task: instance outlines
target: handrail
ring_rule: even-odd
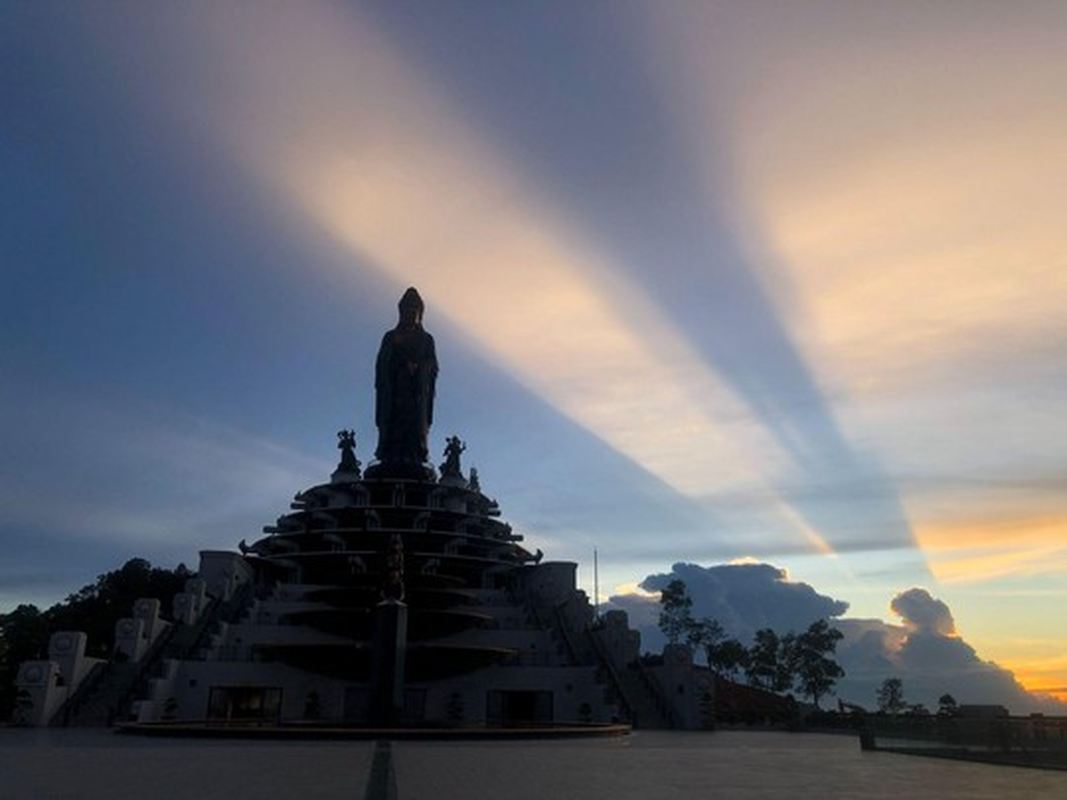
[[[595,629],[588,627],[584,633],[591,642],[601,665],[605,667],[618,694],[631,720],[634,713],[634,705],[633,700],[629,695],[627,688],[613,661],[607,653]]]
[[[60,725],[67,728],[71,719],[76,716],[87,700],[96,689],[102,680],[110,671],[110,662],[100,661],[93,665],[89,672],[72,692],[56,710],[48,723],[49,727]]]
[[[655,676],[651,675],[638,659],[634,664],[635,670],[642,682],[658,711],[672,728],[680,728],[681,724],[676,712],[672,705],[665,700],[663,690]]]

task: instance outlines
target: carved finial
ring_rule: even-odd
[[[470,474],[468,483],[471,490],[477,492],[481,491],[478,472],[476,468],[472,466],[470,470]]]

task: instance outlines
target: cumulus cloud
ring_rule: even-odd
[[[900,619],[900,625],[876,619],[844,618],[849,604],[821,594],[809,584],[790,581],[786,570],[767,563],[753,563],[704,566],[677,562],[668,573],[650,575],[638,584],[640,592],[611,596],[609,606],[627,611],[632,625],[641,632],[643,649],[654,653],[666,643],[657,626],[659,592],[673,579],[683,580],[693,601],[692,615],[717,619],[730,635],[749,645],[755,630],[769,627],[780,633],[803,630],[817,619],[829,619],[843,635],[835,657],[847,673],[837,686],[838,697],[873,709],[878,688],[888,676],[902,679],[906,701],[936,709],[939,696],[950,692],[961,704],[1002,704],[1015,713],[1067,713],[1067,704],[1026,691],[1010,671],[984,659],[958,634],[949,605],[918,586],[901,592],[891,599],[890,608]]]
[[[654,650],[662,646],[664,640],[656,625],[659,608],[658,594],[674,579],[683,580],[693,601],[694,616],[715,618],[733,635],[744,641],[750,639],[756,630],[769,627],[781,631],[806,629],[815,620],[840,616],[847,611],[848,604],[820,594],[808,584],[790,581],[786,570],[764,563],[748,563],[702,566],[690,563],[675,563],[669,573],[648,576],[638,585],[646,594],[617,595],[610,598],[610,606],[627,611],[634,626],[641,630],[645,650]]]
[[[932,633],[944,636],[952,636],[956,634],[954,620],[948,606],[943,602],[932,597],[927,590],[920,588],[912,588],[897,595],[890,604],[890,609],[901,618],[906,629],[913,633]]]
[[[1015,713],[1046,712],[1063,714],[1067,709],[1067,704],[1027,691],[1015,678],[1012,672],[980,657],[973,647],[957,634],[951,611],[945,602],[933,597],[926,589],[915,587],[899,593],[890,602],[890,609],[900,617],[902,624],[896,625],[877,620],[839,620],[834,623],[845,636],[838,649],[838,659],[846,671],[846,676],[837,687],[839,696],[862,705],[873,706],[878,687],[887,676],[902,679],[906,701],[933,708],[942,694],[951,693],[960,703],[1004,705]]]

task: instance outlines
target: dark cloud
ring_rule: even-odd
[[[808,584],[790,581],[785,570],[766,564],[730,564],[705,567],[690,563],[675,563],[670,573],[647,576],[639,586],[647,592],[658,593],[673,579],[683,580],[694,603],[694,616],[716,618],[733,635],[746,642],[759,629],[769,627],[781,631],[806,629],[815,620],[840,616],[847,611],[847,603],[819,594]],[[641,630],[645,649],[652,650],[662,647],[663,637],[656,627],[659,594],[652,598],[635,595],[610,597],[611,606],[628,611],[634,626]]]
[[[873,709],[880,684],[889,676],[902,679],[906,702],[913,704],[920,703],[931,709],[936,708],[939,698],[948,692],[961,703],[1003,705],[1015,713],[1041,712],[1063,714],[1067,705],[1048,697],[1027,692],[1010,671],[979,657],[974,648],[955,635],[946,635],[934,629],[916,630],[875,620],[846,620],[835,621],[835,625],[845,636],[838,649],[838,660],[846,671],[846,677],[838,684],[837,694],[844,699]]]
[[[934,707],[942,694],[950,693],[962,704],[1002,704],[1017,713],[1040,711],[1063,713],[1065,705],[1027,692],[1010,671],[981,658],[972,646],[958,636],[951,611],[946,603],[934,597],[925,589],[916,587],[899,593],[891,602],[890,607],[901,618],[902,626],[883,625],[882,654],[865,652],[872,640],[856,641],[852,650],[858,662],[853,672],[854,689],[861,691],[870,704],[881,681],[877,674],[866,673],[867,684],[862,683],[864,658],[883,658],[888,661],[893,675],[903,680],[906,700]],[[853,685],[844,683],[841,691],[852,690]]]
[[[1067,704],[1027,692],[1010,671],[980,657],[957,633],[950,607],[923,588],[914,587],[900,593],[891,600],[891,607],[903,624],[891,624],[881,620],[842,618],[848,604],[820,594],[808,584],[789,581],[787,571],[766,563],[706,566],[677,562],[668,573],[648,576],[639,586],[647,592],[658,593],[674,578],[685,582],[693,602],[693,616],[717,618],[729,634],[748,644],[755,630],[769,627],[781,633],[803,630],[816,619],[829,619],[844,636],[837,649],[837,659],[847,673],[837,686],[838,697],[873,709],[878,689],[887,676],[902,679],[906,701],[936,709],[939,697],[949,692],[962,704],[1002,704],[1015,713],[1043,712],[1064,714]],[[627,611],[633,627],[641,631],[643,650],[654,652],[662,648],[665,639],[657,628],[658,596],[630,594],[610,597],[610,606]]]
[[[905,627],[912,633],[932,633],[950,637],[956,633],[953,617],[947,605],[943,602],[932,597],[927,590],[920,588],[912,588],[897,595],[890,604],[892,611],[901,617]]]
[[[888,654],[898,650],[904,638],[904,630],[898,626],[891,626],[880,620],[852,619],[834,620],[834,627],[841,631],[844,637],[838,645],[836,657],[842,665],[846,665],[846,678],[879,683],[887,676],[895,675],[896,668]],[[860,700],[858,694],[855,699]]]

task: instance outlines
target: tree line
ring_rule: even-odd
[[[876,694],[876,702],[879,713],[895,716],[900,714],[923,717],[932,714],[923,703],[910,703],[904,698],[903,681],[898,677],[889,677],[884,680]],[[941,718],[954,717],[959,714],[959,704],[952,694],[947,693],[940,696],[936,715]]]
[[[696,651],[703,651],[708,667],[718,675],[733,681],[742,672],[751,686],[780,693],[796,690],[810,699],[817,708],[821,699],[831,692],[845,670],[832,658],[843,635],[825,620],[816,620],[802,633],[789,632],[781,636],[770,628],[756,631],[752,645],[746,647],[741,641],[728,635],[719,621],[708,617],[695,619],[692,614],[692,601],[684,581],[674,578],[661,593],[658,626],[672,645],[683,641]]]

